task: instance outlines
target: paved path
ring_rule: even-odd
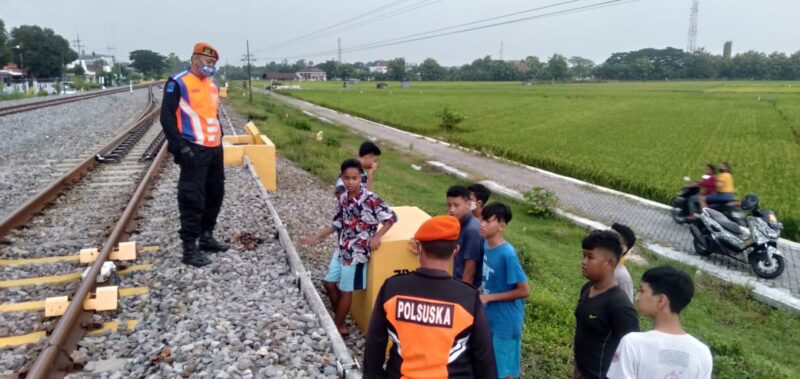
[[[641,238],[678,251],[687,256],[694,255],[691,235],[687,227],[675,224],[670,217],[668,211],[661,206],[599,189],[573,180],[509,162],[483,156],[400,130],[322,107],[298,99],[259,90],[302,110],[347,126],[354,130],[392,143],[407,150],[412,144],[414,151],[463,170],[521,192],[527,191],[534,186],[547,188],[554,191],[560,199],[561,209],[609,225],[614,222],[624,223],[632,227]],[[778,279],[768,280],[757,278],[749,266],[726,257],[716,256],[702,259],[733,271],[733,276],[739,276],[789,293],[797,302],[800,297],[800,251],[795,244],[782,244],[778,247],[785,253],[787,266],[785,271]]]

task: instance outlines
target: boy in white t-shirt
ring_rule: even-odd
[[[686,273],[668,266],[663,266],[650,269],[643,274],[637,298],[637,304],[641,315],[653,319],[654,330],[646,332],[633,332],[624,336],[620,342],[614,355],[607,375],[609,379],[626,378],[659,378],[679,379],[711,378],[713,365],[712,356],[708,347],[697,339],[685,332],[681,325],[679,314],[690,302],[694,292],[693,282]]]

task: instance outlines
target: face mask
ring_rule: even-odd
[[[216,66],[212,65],[201,64],[199,67],[199,71],[205,75],[207,77],[212,77],[215,75],[216,71]]]
[[[477,203],[475,202],[469,202],[469,211],[471,212],[477,209]]]

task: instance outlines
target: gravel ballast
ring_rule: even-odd
[[[147,103],[147,89],[140,89],[133,92],[104,96],[0,117],[0,129],[7,134],[0,142],[0,218],[8,213],[20,202],[70,168],[75,163],[64,160],[79,158],[84,158],[94,150],[104,145],[120,130],[130,125],[145,108]],[[153,89],[156,96],[160,96],[157,89]]]

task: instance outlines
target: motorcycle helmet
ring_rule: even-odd
[[[741,208],[746,211],[751,211],[759,208],[759,198],[754,194],[747,194],[741,201]]]

